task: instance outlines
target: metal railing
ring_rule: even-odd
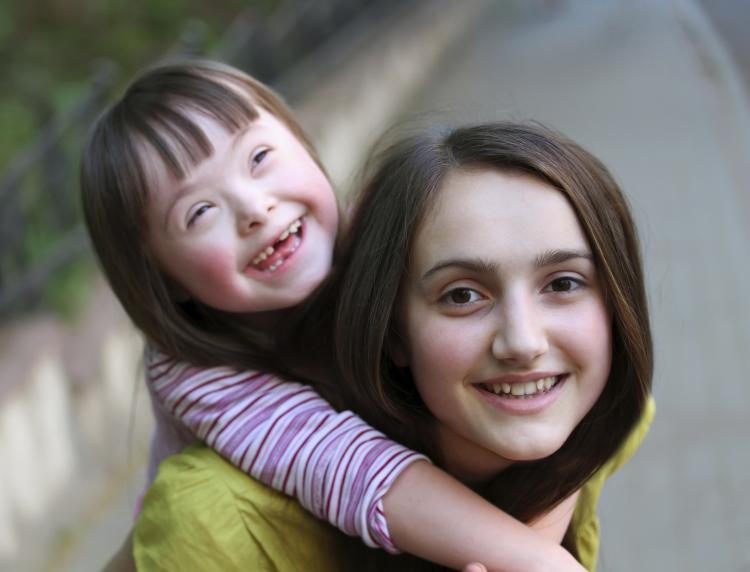
[[[40,133],[32,144],[14,158],[0,182],[0,317],[17,314],[34,307],[44,287],[53,275],[86,252],[87,244],[79,213],[77,190],[77,167],[79,152],[87,128],[109,94],[117,75],[113,65],[100,64],[93,75],[87,93],[65,114],[55,118]]]

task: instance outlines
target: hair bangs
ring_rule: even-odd
[[[234,81],[219,76],[210,80],[183,69],[176,69],[148,85],[148,90],[143,87],[134,89],[125,95],[122,108],[127,110],[129,122],[140,141],[148,144],[157,154],[170,174],[179,180],[184,178],[188,170],[212,155],[213,148],[208,137],[192,116],[197,113],[215,121],[230,133],[235,133],[259,117],[250,93],[240,85],[234,86]]]

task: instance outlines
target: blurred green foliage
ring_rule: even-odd
[[[75,261],[58,272],[53,279],[46,284],[42,295],[48,308],[53,309],[57,315],[65,319],[71,319],[75,317],[88,300],[93,284],[91,278],[96,270],[96,265],[92,259],[87,257]]]
[[[0,0],[0,98],[0,168],[4,169],[14,154],[32,141],[36,131],[56,113],[66,108],[79,98],[90,80],[93,62],[101,58],[112,59],[118,66],[124,81],[148,63],[162,56],[175,46],[186,27],[197,21],[202,22],[209,41],[219,37],[239,12],[248,7],[264,15],[275,4],[276,0],[214,0],[207,2],[200,0]]]

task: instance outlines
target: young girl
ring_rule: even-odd
[[[292,317],[289,311],[312,293],[331,269],[338,218],[333,192],[309,142],[281,101],[269,89],[234,69],[211,63],[194,62],[158,67],[138,78],[119,101],[98,120],[86,149],[82,167],[82,193],[85,217],[95,249],[115,294],[148,341],[147,380],[154,401],[158,427],[152,465],[196,438],[206,442],[239,468],[269,486],[297,498],[304,507],[349,534],[359,535],[367,544],[396,552],[396,547],[453,567],[477,558],[498,569],[577,568],[568,552],[498,511],[424,461],[424,457],[389,440],[349,412],[337,412],[309,388],[257,370],[285,372],[284,359],[274,347],[274,328]],[[320,384],[334,400],[332,385]]]
[[[506,510],[563,541],[589,570],[595,570],[598,546],[597,502],[604,480],[634,453],[647,430],[654,408],[650,396],[652,356],[647,309],[635,230],[622,194],[604,167],[574,143],[539,127],[506,123],[424,133],[386,150],[361,196],[345,247],[341,272],[321,298],[337,300],[332,320],[343,392],[372,422],[429,452],[451,473]],[[243,547],[243,522],[248,508],[241,500],[254,486],[204,448],[196,447],[165,461],[136,528],[136,551],[143,563],[156,555],[177,567],[210,552],[236,557],[227,568],[240,569],[252,552]],[[262,536],[265,543],[287,545],[288,558],[279,569],[406,570],[430,568],[407,557],[394,559],[348,547],[281,506],[267,510],[268,518],[296,532],[293,543],[278,532]],[[154,541],[148,533],[164,521],[175,523],[165,538]],[[313,543],[324,548],[306,562],[298,548]],[[219,520],[225,528],[224,534],[194,534]],[[326,321],[314,317],[315,332]],[[226,561],[210,561],[222,568]]]

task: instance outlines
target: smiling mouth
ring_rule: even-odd
[[[500,383],[492,384],[486,383],[478,384],[478,387],[483,390],[508,399],[525,399],[534,397],[549,392],[559,384],[565,377],[565,375],[559,375],[557,376],[551,376],[533,381],[514,383]]]
[[[276,241],[262,250],[252,261],[250,266],[261,271],[270,273],[278,269],[299,247],[302,242],[303,228],[302,217],[294,221],[281,233]]]

